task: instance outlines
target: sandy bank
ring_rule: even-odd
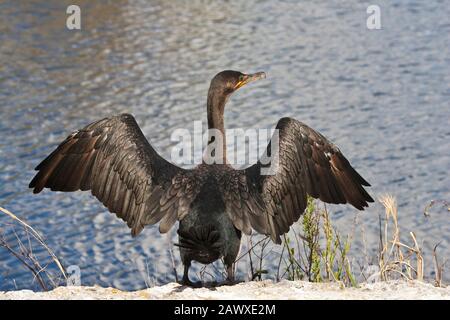
[[[0,299],[443,299],[450,300],[450,287],[444,288],[437,288],[432,285],[416,281],[412,282],[398,281],[382,282],[371,284],[364,284],[357,288],[342,288],[337,284],[312,283],[300,281],[283,281],[276,283],[270,281],[241,283],[233,286],[224,286],[213,288],[191,288],[172,283],[166,285],[133,292],[127,292],[112,288],[92,287],[59,287],[49,292],[34,292],[27,290],[4,292],[0,292]]]

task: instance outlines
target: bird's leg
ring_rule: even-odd
[[[235,282],[234,275],[235,277],[234,270],[234,263],[231,263],[227,265],[227,276],[226,283],[229,284],[233,284]]]
[[[190,280],[188,275],[190,266],[191,264],[189,260],[188,262],[184,263],[184,271],[182,281],[181,283],[184,285],[191,286],[193,286],[193,284]]]
[[[194,287],[201,287],[203,283],[199,282],[195,282],[195,283],[191,281],[190,280],[188,275],[190,266],[191,266],[191,262],[189,261],[185,263],[184,264],[184,272],[183,277],[181,283],[183,285]]]

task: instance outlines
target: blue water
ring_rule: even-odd
[[[132,239],[125,224],[110,213],[88,193],[55,193],[46,191],[36,196],[31,194],[28,184],[34,173],[33,168],[71,132],[99,118],[123,112],[133,113],[152,145],[165,157],[169,159],[171,147],[170,134],[175,128],[193,128],[193,121],[205,119],[206,92],[212,75],[223,69],[236,69],[244,72],[265,71],[268,76],[266,80],[241,90],[232,97],[226,111],[226,127],[272,128],[281,116],[292,116],[319,130],[337,144],[355,167],[373,186],[370,191],[374,198],[386,193],[396,196],[399,206],[400,224],[406,240],[410,231],[414,231],[427,256],[426,272],[433,270],[430,257],[433,246],[440,242],[439,253],[441,258],[449,257],[449,212],[437,206],[428,219],[423,214],[423,209],[433,199],[450,200],[450,86],[450,7],[446,1],[376,1],[381,8],[382,30],[366,29],[366,8],[373,2],[359,1],[226,1],[76,1],[82,11],[82,31],[70,31],[65,28],[66,8],[71,1],[45,1],[1,1],[0,7],[0,204],[24,219],[45,236],[47,242],[66,265],[77,265],[81,268],[82,284],[114,286],[124,289],[138,289],[150,284],[173,281],[172,265],[168,249],[175,235],[161,236],[155,227],[147,227],[139,237]],[[357,217],[361,224],[355,230],[354,256],[375,255],[378,238],[378,215],[384,213],[381,204],[375,204]],[[0,247],[0,290],[36,287],[28,271],[4,249]],[[334,224],[344,234],[351,231],[356,211],[347,206],[331,207]],[[0,229],[8,230],[8,219],[0,215]],[[178,249],[173,249],[180,276]],[[361,239],[362,228],[366,239],[366,250]]]

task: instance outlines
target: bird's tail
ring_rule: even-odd
[[[195,226],[191,227],[187,230],[178,230],[179,239],[179,243],[176,243],[175,245],[188,251],[194,252],[199,255],[220,255],[220,233],[215,226],[208,224],[210,225]]]

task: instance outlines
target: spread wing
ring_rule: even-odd
[[[306,125],[292,118],[281,118],[276,127],[279,131],[279,150],[272,150],[270,142],[266,154],[272,154],[272,160],[277,153],[279,164],[273,175],[261,175],[261,169],[268,166],[260,162],[240,172],[247,183],[246,196],[241,192],[239,196],[254,199],[261,198],[263,202],[264,214],[263,221],[260,214],[253,215],[253,219],[240,218],[237,213],[231,213],[233,221],[240,220],[235,226],[250,223],[253,228],[259,232],[271,235],[272,240],[277,243],[281,243],[280,235],[288,232],[290,226],[297,221],[306,208],[308,195],[328,203],[340,204],[349,203],[361,211],[373,200],[362,186],[371,186],[356,171],[336,146],[329,141],[323,136]],[[240,230],[249,229],[248,225]],[[236,187],[234,193],[238,192]]]
[[[187,214],[190,203],[200,188],[189,172],[170,163],[158,155],[146,139],[132,115],[122,114],[116,117],[106,118],[93,123],[67,137],[51,154],[36,167],[38,172],[30,183],[29,187],[34,188],[33,192],[38,193],[44,188],[49,188],[53,191],[63,191],[90,190],[109,210],[125,221],[132,230],[132,236],[138,235],[146,224],[154,224],[161,221],[160,232],[167,232],[176,221]]]

